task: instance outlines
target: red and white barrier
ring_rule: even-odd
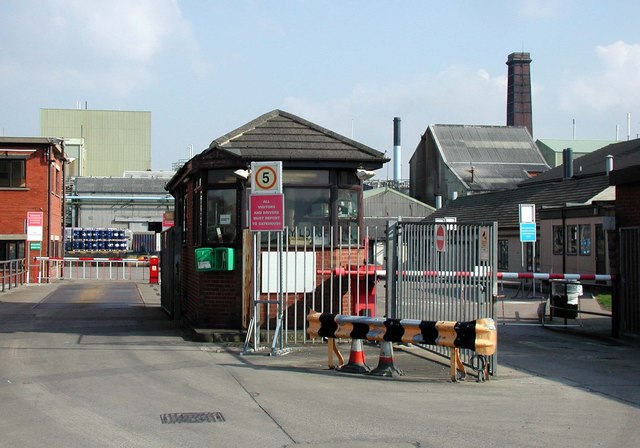
[[[567,273],[539,273],[525,272],[521,273],[515,272],[497,272],[496,277],[503,280],[512,279],[558,280],[556,279],[575,280],[610,281],[615,280],[615,276],[608,274],[589,274]],[[473,272],[467,271],[401,271],[400,274],[404,277],[431,277],[454,278],[485,278],[491,275],[489,269],[479,269]],[[339,268],[328,270],[318,270],[318,274],[332,274],[337,276],[354,275],[374,275],[379,278],[387,278],[387,271],[383,269],[375,269],[371,265],[369,268],[351,269]]]
[[[616,280],[614,275],[596,274],[584,274],[562,273],[535,273],[527,272],[523,273],[501,272],[496,273],[498,279],[525,279],[548,280],[562,279],[569,280],[583,280],[606,281]]]

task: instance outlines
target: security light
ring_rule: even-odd
[[[238,169],[234,171],[234,175],[238,178],[242,180],[246,180],[249,178],[250,172],[249,170],[243,169]]]
[[[366,180],[370,179],[375,176],[375,172],[363,169],[357,169],[356,172],[357,177],[361,180]]]

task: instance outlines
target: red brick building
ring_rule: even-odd
[[[64,196],[63,190],[64,178],[64,149],[62,140],[39,137],[30,138],[0,137],[0,199],[3,211],[0,215],[0,260],[16,259],[29,257],[32,265],[35,256],[63,256],[63,224],[62,219]],[[32,236],[28,239],[27,218],[30,213],[35,218]],[[41,241],[36,241],[40,238],[39,229],[40,225],[42,229]]]

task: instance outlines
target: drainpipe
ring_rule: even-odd
[[[50,257],[50,252],[51,230],[50,226],[51,222],[51,171],[52,163],[51,156],[53,143],[51,143],[47,152],[47,167],[48,171],[47,180],[48,180],[47,185],[47,230],[46,235],[47,239],[46,244],[47,249],[46,254],[47,257]]]

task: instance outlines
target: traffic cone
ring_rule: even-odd
[[[362,340],[360,339],[353,339],[348,363],[336,369],[338,371],[350,373],[368,373],[370,369],[365,362],[365,353],[364,355]]]
[[[381,350],[380,354],[379,363],[377,367],[369,373],[370,375],[388,377],[396,376],[400,376],[404,374],[401,370],[395,367],[393,357],[393,349],[391,341],[381,341]]]

